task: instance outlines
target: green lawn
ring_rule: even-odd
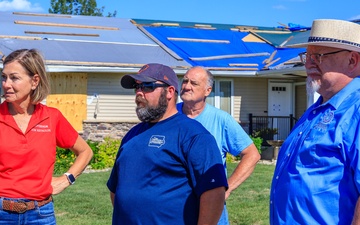
[[[227,206],[229,214],[230,224],[233,225],[269,225],[269,197],[271,181],[275,167],[274,165],[268,165],[258,164],[255,169],[252,175],[237,189],[232,193],[227,201]],[[228,174],[231,174],[236,165],[231,163],[228,167]]]
[[[107,225],[111,224],[112,207],[110,201],[109,192],[106,185],[110,172],[99,172],[87,174],[82,174],[77,180],[75,185],[68,188],[60,195],[54,196],[56,216],[58,225]],[[252,176],[233,193],[227,203],[231,225],[262,225],[269,224],[268,219],[268,204],[270,184],[274,169],[274,165],[268,165],[258,164]],[[228,172],[230,175],[237,164],[231,162],[228,166]]]

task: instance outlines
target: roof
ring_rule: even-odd
[[[116,67],[127,68],[140,67],[144,64],[151,62],[162,63],[174,67],[189,67],[190,65],[181,59],[176,59],[170,55],[157,44],[149,38],[127,19],[104,17],[81,16],[69,15],[45,14],[0,12],[0,28],[0,53],[5,56],[16,49],[25,48],[37,48],[42,52],[47,62],[48,67],[61,66],[75,66],[71,68],[82,66],[87,66],[103,68],[111,68]]]
[[[224,26],[220,26],[217,24],[196,24],[181,22],[163,22],[147,20],[141,20],[133,19],[134,23],[156,42],[160,42],[167,48],[175,53],[174,57],[179,56],[193,66],[203,66],[215,70],[261,71],[278,68],[288,63],[295,65],[300,63],[298,56],[299,53],[304,51],[304,49],[292,48],[286,48],[285,44],[294,37],[294,35],[299,33],[286,28],[272,28],[230,25]]]
[[[298,54],[305,49],[290,48],[286,47],[287,44],[301,40],[307,33],[308,28],[296,26],[268,27],[225,24],[202,24],[186,22],[147,20],[71,15],[0,12],[0,27],[0,56],[21,48],[37,48],[43,53],[50,71],[70,71],[135,72],[143,65],[151,62],[165,64],[172,67],[179,73],[183,73],[189,67],[198,65],[206,67],[215,73],[233,76],[252,76],[262,74],[269,74],[269,72],[294,70],[298,75],[300,63]]]

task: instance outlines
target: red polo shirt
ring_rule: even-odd
[[[65,118],[58,109],[45,106],[41,104],[37,104],[34,111],[25,134],[23,134],[8,110],[7,102],[0,104],[0,197],[15,198],[24,198],[34,200],[42,200],[51,195],[52,191],[51,181],[56,157],[56,146],[63,148],[69,148],[73,146],[78,136],[77,132]]]

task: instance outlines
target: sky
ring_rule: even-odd
[[[254,0],[97,0],[97,7],[104,7],[104,16],[109,12],[113,13],[116,10],[118,18],[162,20],[201,23],[212,23],[255,26],[275,27],[292,24],[310,27],[314,19],[332,19],[351,20],[360,19],[360,0]],[[23,12],[48,13],[51,0],[0,0],[0,11]]]

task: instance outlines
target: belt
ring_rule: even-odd
[[[24,202],[26,201],[17,201],[5,200],[4,198],[2,205],[3,210],[19,213],[25,213],[26,211],[35,209],[35,203],[36,201],[30,201]],[[50,197],[46,199],[41,201],[37,201],[37,205],[39,207],[43,206],[43,205],[47,204],[53,200],[51,195]]]

